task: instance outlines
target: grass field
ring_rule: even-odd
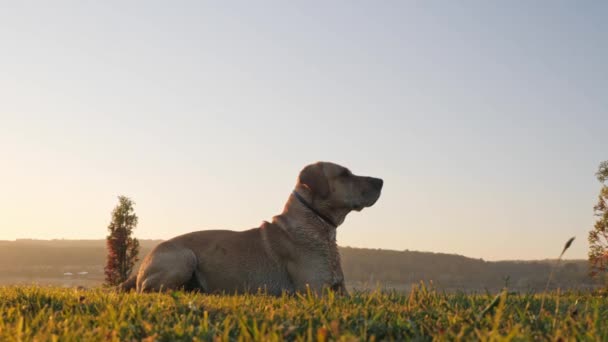
[[[177,292],[164,294],[119,294],[100,289],[84,290],[32,287],[0,287],[0,341],[47,341],[144,340],[148,341],[207,340],[382,340],[593,340],[608,341],[608,298],[598,295],[575,293],[554,293],[546,296],[543,312],[540,311],[542,295],[508,293],[471,295],[463,294],[444,294],[420,285],[408,294],[379,292],[355,293],[347,298],[328,294],[320,298],[309,294],[276,298],[262,295],[224,296]]]

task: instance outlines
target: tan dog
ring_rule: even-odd
[[[326,287],[345,292],[344,280],[336,240],[336,228],[342,224],[347,214],[353,210],[359,211],[374,204],[379,197],[383,184],[381,179],[354,175],[344,167],[329,162],[319,162],[307,166],[301,171],[295,189],[289,197],[282,213],[274,217],[271,223],[265,221],[260,227],[240,232],[225,230],[198,231],[179,236],[159,244],[145,258],[137,273],[120,285],[121,289],[128,290],[136,287],[138,292],[177,289],[196,289],[209,293],[235,293],[254,292],[260,289],[274,295],[304,290],[308,286],[318,294]]]

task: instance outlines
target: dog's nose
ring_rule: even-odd
[[[378,191],[382,189],[383,185],[383,180],[378,178],[370,178],[370,181],[374,189],[378,190]]]

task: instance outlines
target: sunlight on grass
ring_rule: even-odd
[[[93,340],[207,340],[215,338],[222,340],[311,340],[360,339],[371,340],[427,338],[471,340],[523,339],[549,339],[608,340],[608,300],[603,296],[573,292],[548,294],[543,311],[538,315],[541,301],[540,295],[510,293],[506,290],[497,295],[483,294],[444,294],[422,284],[407,294],[388,292],[355,293],[347,298],[330,293],[322,297],[306,294],[294,296],[273,297],[261,295],[220,296],[177,292],[166,294],[118,294],[101,289],[81,290],[34,287],[0,287],[0,340],[53,340],[70,341]]]

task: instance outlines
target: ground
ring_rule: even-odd
[[[584,293],[554,293],[543,295],[511,293],[507,290],[497,294],[445,294],[421,285],[408,293],[384,292],[354,293],[349,297],[334,296],[330,293],[320,297],[309,294],[276,298],[262,295],[211,295],[178,292],[159,294],[120,294],[104,289],[68,289],[37,287],[0,287],[0,340],[79,341],[113,340],[118,341],[141,340],[153,341],[228,340],[412,340],[593,340],[608,341],[608,298],[600,294]]]

